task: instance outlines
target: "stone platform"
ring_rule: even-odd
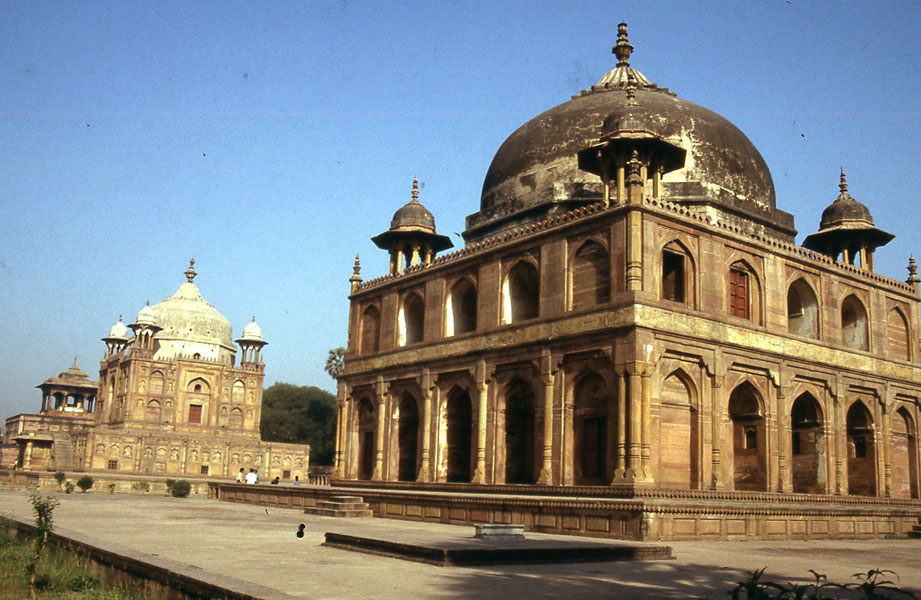
[[[570,487],[527,485],[486,485],[334,480],[332,487],[308,487],[248,486],[212,482],[209,495],[222,500],[305,509],[313,507],[335,495],[360,495],[376,517],[471,526],[477,523],[523,524],[525,531],[638,541],[828,539],[882,539],[907,536],[921,519],[921,501],[910,499],[798,494],[695,490],[623,489],[608,487]]]
[[[402,534],[399,539],[385,539],[326,532],[324,545],[338,548],[443,566],[469,566],[595,562],[605,562],[672,559],[672,548],[660,545],[645,545],[611,542],[596,542],[582,541],[577,538],[563,539],[514,539],[510,538],[490,540],[455,536],[450,539],[407,541]]]

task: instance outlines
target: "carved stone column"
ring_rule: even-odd
[[[625,475],[627,480],[634,481],[640,479],[642,468],[642,440],[641,436],[642,418],[642,403],[643,399],[642,388],[642,371],[638,362],[628,363],[626,370],[629,396],[628,416],[630,424],[628,431],[627,450],[627,466]]]
[[[848,495],[848,485],[846,473],[847,444],[846,443],[847,439],[846,425],[844,419],[843,408],[840,403],[836,398],[834,409],[834,415],[835,429],[834,434],[836,453],[835,462],[836,478],[835,493],[839,495]]]
[[[472,479],[472,483],[486,483],[486,440],[488,391],[485,361],[481,360],[477,362],[475,375],[478,398],[477,423],[477,438],[476,465]]]
[[[537,483],[543,485],[552,485],[553,481],[552,474],[552,446],[553,424],[553,407],[554,375],[552,369],[551,357],[548,351],[544,351],[541,360],[541,378],[543,390],[544,417],[543,422],[543,456],[542,465]]]
[[[651,406],[652,376],[654,369],[652,364],[641,365],[642,391],[641,436],[641,449],[642,455],[641,472],[639,477],[639,481],[652,482],[651,461],[651,420],[650,416]]]
[[[626,476],[626,465],[627,443],[626,435],[627,409],[628,400],[627,395],[627,374],[623,368],[617,368],[615,372],[617,387],[616,393],[617,403],[616,409],[617,413],[616,424],[617,422],[616,447],[617,451],[615,475],[614,481],[623,480]]]
[[[30,470],[32,461],[33,442],[31,440],[26,442],[23,464],[22,468],[27,471]]]
[[[424,369],[422,383],[423,405],[423,427],[420,470],[417,477],[417,481],[422,482],[432,481],[431,470],[431,431],[432,409],[432,396],[433,388],[431,382],[431,376],[428,369]]]
[[[642,255],[643,249],[642,236],[643,216],[639,207],[642,203],[643,187],[643,180],[640,175],[640,163],[634,150],[634,155],[627,163],[627,183],[628,204],[632,206],[627,215],[626,224],[627,228],[626,261],[626,290],[631,291],[638,291],[643,289],[643,270]]]
[[[792,492],[791,472],[789,467],[792,461],[790,454],[791,450],[790,446],[787,442],[791,439],[792,431],[789,426],[788,413],[786,402],[786,394],[787,388],[779,385],[776,389],[776,418],[777,434],[776,438],[778,463],[778,492]]]
[[[884,403],[881,407],[882,437],[881,441],[883,448],[883,458],[884,466],[883,489],[885,497],[891,497],[892,493],[892,473],[891,450],[891,439],[890,435],[891,427],[891,412],[888,405]]]
[[[375,465],[373,470],[371,479],[377,481],[382,480],[383,474],[383,457],[384,445],[385,421],[387,410],[386,399],[383,393],[383,383],[380,377],[375,386],[375,395],[377,403],[377,412],[378,422],[376,428],[376,442]]]
[[[721,445],[722,417],[722,388],[724,381],[724,376],[715,374],[711,376],[711,442],[712,452],[711,485],[711,489],[720,489],[724,487],[723,474],[721,464]]]
[[[346,402],[345,404],[346,387],[343,382],[337,382],[337,411],[335,441],[334,456],[334,467],[333,474],[335,478],[343,478],[342,460],[343,440],[345,425],[344,419]]]

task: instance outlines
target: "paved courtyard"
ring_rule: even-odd
[[[86,494],[57,495],[62,503],[55,513],[56,530],[63,535],[72,532],[103,547],[152,556],[175,563],[172,568],[199,575],[205,571],[229,587],[252,585],[262,586],[264,598],[290,597],[334,599],[375,598],[496,598],[523,597],[532,600],[544,598],[727,598],[726,591],[753,569],[767,567],[766,578],[776,581],[809,581],[811,568],[838,581],[847,581],[852,574],[874,568],[895,570],[903,587],[921,594],[921,540],[825,541],[672,542],[675,560],[665,561],[505,566],[467,568],[441,567],[320,546],[326,531],[392,539],[441,540],[472,536],[472,528],[384,519],[339,519],[306,515],[299,511],[230,503],[200,498],[175,499],[159,495],[111,495],[97,492]],[[0,490],[0,513],[31,521],[31,510],[25,490]],[[307,524],[306,537],[298,539],[295,535],[299,523]],[[527,534],[531,537],[561,538],[542,534]]]

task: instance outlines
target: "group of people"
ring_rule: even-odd
[[[240,470],[237,474],[235,479],[236,483],[255,484],[260,483],[260,478],[258,474],[258,469],[250,468],[248,474],[243,467]],[[273,485],[277,485],[280,483],[280,479],[277,475],[270,483]],[[299,476],[294,477],[293,485],[298,486],[300,485]]]

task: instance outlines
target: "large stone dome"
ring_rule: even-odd
[[[175,294],[150,307],[156,319],[156,324],[161,328],[155,337],[156,345],[155,359],[169,359],[178,355],[203,358],[214,360],[229,361],[236,351],[232,338],[232,328],[230,322],[222,314],[203,298],[198,287],[191,281],[196,275],[191,265],[186,274],[188,281],[182,284]]]
[[[626,37],[626,27],[622,26],[621,38],[614,49],[621,61],[616,68],[605,75],[599,84],[530,120],[509,136],[496,153],[484,180],[479,212],[468,217],[465,238],[469,241],[537,217],[561,209],[563,205],[597,199],[600,195],[601,184],[598,176],[579,169],[577,153],[596,143],[602,134],[604,125],[640,118],[647,123],[655,125],[657,133],[687,151],[685,167],[664,176],[663,196],[671,200],[719,207],[748,216],[792,233],[792,217],[776,210],[774,185],[767,165],[751,141],[733,124],[714,112],[681,98],[649,81],[642,73],[629,67]],[[629,109],[625,91],[630,79],[636,84],[636,106]]]

